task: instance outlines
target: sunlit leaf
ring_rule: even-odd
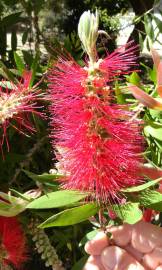
[[[25,71],[25,65],[21,57],[15,52],[14,53],[14,58],[17,68],[19,71],[22,76],[24,69]]]
[[[98,210],[98,206],[96,204],[90,203],[91,204],[86,204],[81,206],[65,210],[49,218],[38,227],[42,228],[46,228],[56,226],[64,226],[73,225],[82,222],[86,220],[90,217],[96,214]]]
[[[46,195],[44,195],[33,201],[27,205],[27,208],[37,209],[54,208],[62,207],[68,205],[72,204],[81,200],[85,198],[89,194],[85,193],[81,193],[77,191],[67,190],[61,190],[63,191],[58,191],[49,193]]]
[[[155,185],[161,181],[162,181],[162,177],[160,178],[152,181],[148,181],[147,183],[137,186],[131,187],[126,189],[122,189],[121,191],[126,193],[133,192],[138,192],[146,189],[150,187]]]
[[[137,201],[140,202],[141,205],[145,207],[153,209],[157,211],[162,211],[162,194],[160,192],[153,190],[147,189],[147,190],[140,192],[140,193],[136,198]]]
[[[142,216],[143,215],[141,210],[139,208],[139,203],[135,203],[129,202],[128,203],[121,205],[113,205],[112,208],[113,210],[120,219],[124,222],[131,224],[133,224],[141,220]]]

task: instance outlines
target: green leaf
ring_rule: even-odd
[[[11,192],[18,196],[18,198],[20,198],[26,201],[30,202],[32,199],[28,196],[19,192],[14,189],[10,189]]]
[[[134,84],[132,85],[140,86],[140,79],[139,75],[135,72],[133,72],[128,78],[129,83]]]
[[[17,48],[17,35],[15,30],[12,30],[11,37],[11,45],[12,51],[15,51]]]
[[[135,203],[129,202],[128,203],[121,205],[114,205],[112,206],[112,210],[115,211],[115,212],[120,219],[122,219],[122,221],[131,224],[133,224],[139,221],[142,217],[142,212],[139,208],[139,203]]]
[[[159,178],[155,180],[149,181],[146,183],[141,185],[128,188],[120,190],[123,192],[138,192],[150,187],[156,185],[160,180],[161,182],[162,178]]]
[[[119,104],[124,104],[125,102],[125,98],[122,92],[121,91],[120,86],[117,80],[115,83],[115,93],[118,105]]]
[[[154,38],[154,31],[152,23],[151,17],[148,13],[147,15],[144,15],[144,22],[145,30],[148,38],[149,37],[150,37],[152,41]]]
[[[24,19],[20,17],[22,13],[23,12],[15,12],[17,13],[13,13],[9,15],[8,15],[2,19],[1,24],[1,26],[9,28],[11,26],[12,26],[17,23],[22,21]]]
[[[19,198],[17,198],[8,194],[1,192],[0,193],[0,197],[5,200],[9,202],[8,204],[2,201],[0,203],[0,216],[12,217],[15,216],[24,211],[26,206],[28,202]]]
[[[153,123],[150,125],[148,125],[144,127],[144,131],[146,134],[146,136],[150,135],[154,138],[158,139],[158,140],[162,141],[162,126],[158,124],[153,124]]]
[[[80,247],[86,244],[86,242],[91,240],[96,236],[99,231],[100,230],[96,229],[92,231],[91,231],[84,236],[81,240],[79,244],[79,248]]]
[[[21,76],[24,70],[25,70],[25,66],[21,57],[15,52],[14,53],[14,59],[18,70],[19,70]]]
[[[11,205],[10,204],[0,200],[0,211],[8,211],[10,209]]]
[[[32,61],[33,63],[33,58],[32,54],[27,51],[23,50],[22,51],[25,63],[29,66],[29,69],[31,69]]]
[[[24,45],[26,42],[28,38],[29,33],[29,29],[28,29],[25,31],[24,32],[22,36],[22,44]]]
[[[14,76],[11,71],[7,68],[5,64],[0,60],[0,69],[1,67],[4,73],[4,77],[8,79],[9,80],[10,80],[15,83],[18,83],[18,81]]]
[[[56,180],[57,180],[62,177],[62,175],[55,173],[57,174],[51,174],[43,173],[42,175],[38,175],[26,170],[23,170],[24,173],[30,178],[35,181],[37,181],[41,183],[53,183],[55,179]]]
[[[86,220],[90,217],[96,214],[98,210],[98,206],[96,204],[90,203],[91,204],[86,204],[81,206],[65,210],[47,219],[47,220],[38,226],[41,228],[46,228],[56,226],[67,226],[76,224],[82,222]]]
[[[154,16],[154,19],[158,28],[161,33],[162,31],[162,23],[161,19],[157,18],[159,17]]]
[[[66,190],[61,190],[63,191],[58,191],[49,193],[46,195],[44,195],[33,201],[27,205],[27,208],[37,209],[54,208],[62,207],[67,205],[72,204],[79,201],[84,198],[87,197],[87,193],[79,193],[78,191]]]
[[[150,80],[154,82],[155,85],[157,82],[157,74],[155,66],[154,65],[153,69],[148,69],[149,73],[149,78],[152,79]]]
[[[145,63],[140,62],[140,65],[145,68],[149,76],[149,79],[154,82],[155,86],[157,82],[157,74],[155,66],[152,68],[154,69],[152,69],[144,64]]]
[[[162,211],[162,194],[154,190],[148,190],[150,189],[146,190],[141,192],[140,193],[136,198],[137,201],[140,202],[141,205],[145,207],[153,209],[158,211]]]

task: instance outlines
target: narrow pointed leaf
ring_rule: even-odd
[[[25,70],[25,64],[24,64],[22,59],[15,51],[14,54],[14,58],[18,71],[19,69],[20,75],[22,75],[24,70]]]
[[[56,226],[64,226],[73,225],[82,222],[86,220],[90,217],[96,214],[98,210],[98,206],[96,204],[90,203],[91,204],[86,204],[81,206],[65,210],[47,219],[46,221],[39,225],[39,228],[46,228]]]
[[[125,193],[134,192],[138,192],[146,189],[147,188],[148,188],[155,185],[161,181],[162,181],[162,177],[160,178],[152,181],[148,181],[147,183],[137,186],[131,187],[126,189],[122,189],[122,192],[127,192]]]
[[[129,83],[137,86],[140,86],[140,80],[141,80],[137,72],[133,72],[128,78]]]
[[[89,194],[85,193],[79,193],[78,191],[66,190],[61,190],[63,191],[58,191],[49,193],[46,195],[44,195],[33,201],[27,205],[27,208],[35,209],[56,208],[62,207],[67,205],[75,203],[85,198]]]
[[[54,183],[55,180],[57,180],[62,177],[62,175],[57,173],[56,174],[52,174],[44,173],[40,175],[38,175],[26,170],[23,170],[24,173],[30,178],[35,181],[37,181],[43,183]]]
[[[162,109],[162,103],[158,101],[152,97],[150,96],[138,87],[133,85],[129,85],[128,88],[136,99],[140,101],[141,103],[147,107],[154,109]]]

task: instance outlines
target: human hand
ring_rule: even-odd
[[[94,239],[86,243],[85,247],[85,251],[90,255],[85,266],[83,270],[162,270],[162,228],[143,221],[141,221],[133,225],[125,224],[121,226],[115,226],[107,228],[107,232],[111,232],[112,236],[109,240],[106,234],[102,231],[99,232]]]

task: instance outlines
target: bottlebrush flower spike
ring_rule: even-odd
[[[51,101],[51,121],[52,135],[54,149],[57,149],[57,158],[59,162],[59,166],[65,174],[63,178],[63,188],[90,192],[93,198],[100,203],[106,203],[113,199],[119,199],[121,189],[142,183],[143,177],[137,175],[142,158],[141,153],[143,150],[143,139],[141,135],[140,124],[139,120],[132,120],[133,113],[128,110],[128,105],[124,106],[114,104],[113,90],[110,83],[117,74],[124,74],[130,72],[130,65],[135,65],[135,57],[133,54],[135,48],[132,43],[124,47],[118,49],[104,59],[100,59],[96,62],[89,61],[83,68],[76,63],[70,56],[69,59],[62,56],[54,66],[49,76],[49,89]]]
[[[162,110],[162,100],[158,100],[152,97],[138,87],[134,85],[129,84],[128,87],[128,88],[136,99],[140,101],[143,105],[149,108],[157,110]],[[156,50],[155,51],[152,47],[151,52],[153,60],[157,73],[157,91],[160,97],[162,98],[162,62],[160,59],[160,57]]]
[[[20,269],[22,265],[26,260],[27,258],[26,253],[27,255],[26,248],[26,244],[25,237],[19,222],[18,222],[17,218],[14,217],[10,218],[4,217],[0,217],[0,240],[1,238],[0,245],[0,263],[1,269],[5,269],[5,265],[12,265],[17,268],[15,269]]]
[[[0,142],[2,148],[5,139],[8,147],[7,132],[8,127],[11,126],[18,130],[21,133],[23,133],[23,129],[28,130],[26,131],[33,132],[34,128],[31,121],[30,120],[30,114],[36,114],[40,116],[44,115],[36,110],[39,108],[35,101],[40,97],[40,92],[35,89],[35,87],[31,88],[30,85],[31,78],[32,74],[30,71],[26,71],[24,74],[23,78],[23,82],[20,82],[16,85],[11,82],[11,86],[12,90],[6,88],[5,84],[4,82],[4,87],[0,87],[0,125],[3,132],[2,138]],[[14,120],[14,123],[11,121]]]

